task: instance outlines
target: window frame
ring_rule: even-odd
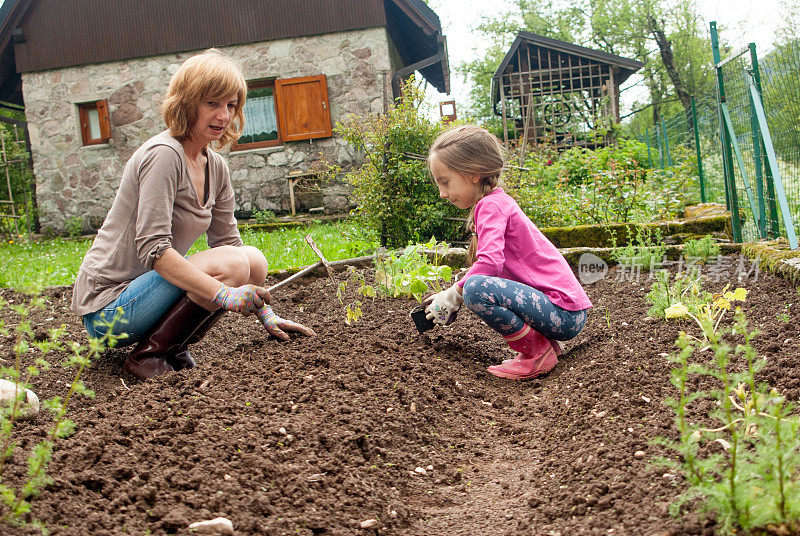
[[[277,103],[277,98],[275,90],[276,78],[264,78],[247,81],[247,90],[268,87],[273,87],[273,109],[275,116],[277,127],[277,132],[278,136],[276,140],[272,140],[244,143],[235,142],[231,148],[231,152],[267,148],[278,147],[283,145],[283,141],[281,131],[281,126],[278,118]],[[245,121],[248,118],[244,117]]]
[[[107,144],[111,137],[110,126],[110,119],[107,99],[100,99],[100,100],[77,103],[79,115],[79,124],[83,146],[89,146]],[[91,129],[89,125],[88,112],[91,110],[97,110],[100,129],[100,138],[91,138]]]

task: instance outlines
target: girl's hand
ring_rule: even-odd
[[[425,302],[430,302],[425,309],[427,318],[431,320],[436,324],[443,325],[449,324],[455,317],[456,312],[458,311],[463,303],[463,297],[459,290],[458,285],[454,284],[449,288],[434,295],[426,299]]]
[[[256,312],[270,302],[270,295],[267,289],[257,286],[248,284],[237,287],[232,287],[222,284],[212,301],[215,304],[228,311],[238,312],[247,315]]]
[[[285,341],[289,340],[289,335],[285,332],[297,332],[307,336],[316,336],[315,332],[310,328],[296,322],[284,319],[275,314],[270,305],[266,305],[257,311],[257,316],[270,335]]]

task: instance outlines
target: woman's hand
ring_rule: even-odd
[[[285,341],[289,340],[289,335],[285,332],[297,332],[307,336],[316,336],[315,332],[310,328],[296,322],[284,319],[275,314],[270,305],[266,305],[257,311],[257,316],[268,332],[275,337]]]
[[[238,312],[247,315],[257,312],[266,305],[270,303],[271,298],[268,290],[262,287],[249,284],[236,287],[232,287],[222,284],[212,301],[215,304],[228,311]]]

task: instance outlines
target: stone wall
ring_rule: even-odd
[[[158,111],[171,76],[182,62],[199,51],[22,74],[23,88],[32,146],[37,186],[37,199],[42,227],[61,232],[72,219],[81,217],[85,229],[97,228],[102,222],[113,200],[125,163],[139,145],[165,128]],[[391,45],[385,27],[227,47],[225,51],[241,63],[246,79],[285,78],[326,74],[333,123],[350,114],[361,115],[382,112],[391,98],[390,80],[392,72]],[[280,147],[224,154],[230,166],[239,211],[268,210],[279,212],[289,209],[287,173],[306,170],[323,157],[345,166],[354,159],[353,150],[340,138],[328,138],[287,143]],[[83,147],[76,103],[108,99],[111,122],[111,141],[106,145]],[[328,211],[347,207],[346,188],[339,184],[324,188],[324,203]]]

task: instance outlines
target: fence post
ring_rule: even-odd
[[[766,184],[766,190],[767,200],[769,204],[769,223],[771,238],[776,238],[780,236],[777,203],[776,199],[774,178],[770,166],[764,166],[764,156],[766,153],[763,141],[763,136],[760,136],[756,150],[755,146],[753,151],[758,150],[759,160],[762,165],[763,175],[763,179]],[[760,70],[755,45],[752,44],[751,56],[753,76],[756,88],[763,101],[763,93],[761,83]],[[755,105],[751,98],[751,106]],[[758,125],[757,117],[754,124]]]
[[[764,196],[763,171],[763,154],[761,146],[761,136],[755,110],[755,104],[750,97],[751,127],[756,188],[758,199],[758,232],[760,238],[766,238],[766,212]],[[751,62],[754,77],[758,77],[758,63],[755,43],[749,43]]]
[[[669,149],[669,145],[667,133],[663,117],[659,114],[660,123],[661,123],[662,136],[664,140],[664,146],[665,150],[667,167],[671,167],[672,165]],[[663,170],[663,164],[662,167]]]
[[[651,144],[650,140],[649,127],[646,130],[645,137],[646,145],[647,143],[648,159],[649,167],[653,169],[653,164],[651,152]]]
[[[737,243],[742,242],[741,225],[733,164],[732,147],[723,117],[721,103],[726,101],[722,68],[718,66],[721,61],[717,28],[714,20],[710,24],[713,58],[716,73],[718,113],[720,129],[720,138],[722,147],[723,165],[723,172],[725,181],[726,199],[727,208],[731,211],[731,217],[733,241]]]
[[[697,162],[697,168],[700,186],[701,202],[706,203],[705,181],[702,163],[702,155],[700,146],[699,129],[697,118],[695,98],[691,97],[691,114],[694,134]]]

